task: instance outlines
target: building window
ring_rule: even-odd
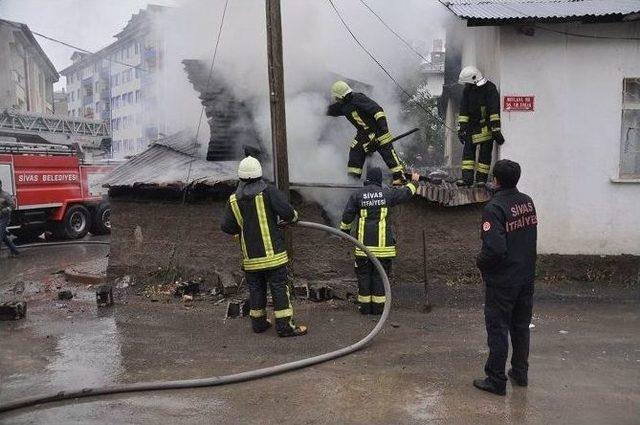
[[[140,92],[140,90],[136,90],[135,93],[135,103],[139,103],[141,99]]]
[[[139,52],[139,44],[140,43],[136,42],[134,44],[134,52],[136,56]]]
[[[640,78],[624,78],[623,83],[622,127],[621,136],[620,179],[636,179],[640,178]]]
[[[137,66],[135,69],[135,78],[138,79],[140,78],[140,70]]]

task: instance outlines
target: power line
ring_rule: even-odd
[[[28,30],[33,34],[37,36],[45,39],[65,46],[86,54],[95,55],[96,53],[57,39],[40,33],[32,30]],[[123,62],[117,60],[111,59],[107,55],[104,59],[110,62],[119,64],[124,66],[134,68],[142,71],[149,72],[151,71],[138,65],[134,65]],[[22,27],[15,23],[11,22],[5,21],[6,22],[17,28],[22,29]]]
[[[411,46],[411,44],[407,42],[405,38],[404,38],[392,28],[382,19],[380,15],[375,12],[364,0],[359,0],[379,21],[392,33],[408,48],[419,57],[425,61],[425,62],[429,62],[429,59],[427,58]]]
[[[603,36],[583,34],[576,33],[557,30],[545,27],[538,25],[533,25],[534,27],[544,31],[547,31],[553,33],[569,36],[581,38],[596,39],[617,40],[640,41],[640,37],[627,37],[607,36]]]
[[[412,100],[414,96],[409,93],[387,70],[380,62],[362,43],[356,36],[350,28],[342,16],[332,0],[327,0],[328,2],[335,12],[345,28],[356,43],[378,66],[394,83],[401,91],[406,96]],[[449,126],[439,117],[426,108],[421,102],[417,101],[416,104],[427,114],[438,121],[446,128],[454,132],[458,131]]]
[[[213,74],[214,67],[222,32],[228,6],[229,0],[225,0],[225,4],[221,18],[214,49],[206,85],[205,86],[205,93],[208,91]],[[203,103],[199,118],[195,137],[192,150],[192,157],[195,156],[195,152],[197,147],[199,134],[205,109],[205,105]],[[189,184],[190,177],[194,160],[193,157],[189,164],[186,182]]]

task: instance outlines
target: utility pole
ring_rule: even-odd
[[[266,0],[267,39],[268,59],[268,68],[270,99],[272,142],[272,147],[274,163],[275,182],[277,187],[289,198],[289,182],[288,159],[286,132],[285,99],[284,90],[281,15],[280,0]]]

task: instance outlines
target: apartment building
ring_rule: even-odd
[[[0,19],[0,109],[11,108],[24,112],[34,112],[46,114],[52,114],[54,110],[53,89],[53,84],[59,80],[59,76],[55,68],[34,37],[27,25],[6,20]]]
[[[134,14],[122,31],[115,35],[116,41],[92,55],[76,51],[71,57],[73,64],[60,72],[67,79],[68,115],[109,121],[112,131],[112,156],[116,159],[122,159],[141,152],[165,130],[158,117],[155,106],[159,84],[158,77],[162,64],[162,58],[164,49],[161,34],[155,30],[154,21],[156,15],[164,12],[166,8],[150,4],[146,9]]]

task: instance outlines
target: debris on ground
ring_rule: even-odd
[[[200,293],[200,282],[195,280],[185,281],[178,281],[174,290],[174,296],[179,297],[190,296],[193,298],[193,295],[196,295]]]
[[[96,290],[96,301],[98,307],[105,307],[109,306],[113,304],[113,289],[111,285],[100,285]]]
[[[565,330],[559,330],[559,333],[562,334],[568,334],[569,332]]]
[[[73,297],[73,293],[69,290],[63,290],[58,292],[58,296],[57,294],[59,300],[71,300]]]
[[[230,301],[229,300],[226,313],[225,318],[231,318],[244,317],[249,316],[250,304],[248,299],[235,299]]]
[[[316,285],[309,286],[309,300],[316,302],[327,301],[333,298],[333,292],[332,288],[325,284],[320,284]]]
[[[182,301],[193,301],[194,297],[192,295],[188,295],[186,294],[182,296]]]
[[[115,282],[116,286],[116,288],[121,289],[123,289],[133,285],[133,280],[131,276],[130,275],[126,275],[121,278],[116,280]]]
[[[22,319],[26,317],[27,306],[26,302],[22,301],[16,301],[10,302],[0,303],[0,320],[4,321],[13,320],[17,320]]]
[[[216,270],[215,273],[217,281],[216,280],[212,295],[222,295],[227,296],[236,294],[242,281],[242,275],[237,275],[229,272]]]

